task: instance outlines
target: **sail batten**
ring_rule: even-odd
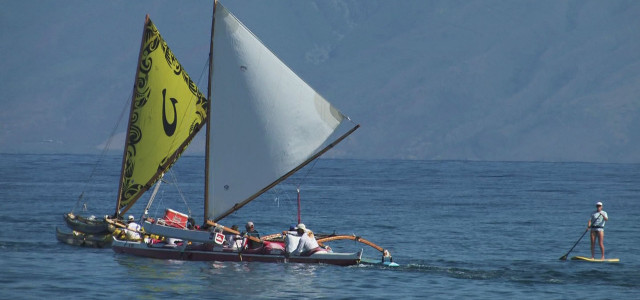
[[[213,50],[213,74],[210,79],[212,92],[211,103],[210,133],[208,140],[207,199],[205,216],[217,221],[246,204],[296,171],[318,154],[346,117],[282,62],[249,30],[218,2],[214,13]]]
[[[143,34],[129,121],[127,139],[124,154],[116,215],[126,212],[176,161],[205,123],[208,115],[207,109],[208,101],[202,94],[173,54],[155,26],[147,16]]]

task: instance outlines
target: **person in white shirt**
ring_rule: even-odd
[[[311,230],[307,230],[305,225],[301,223],[296,226],[297,233],[301,236],[298,245],[297,249],[291,254],[298,256],[307,256],[311,254],[320,249],[325,250],[322,248],[320,248],[318,242],[317,242],[313,233]]]
[[[127,227],[125,231],[125,234],[128,240],[137,240],[141,239],[140,233],[139,233],[141,229],[141,226],[135,222],[135,219],[133,215],[129,215],[128,218],[128,222]]]
[[[594,259],[594,249],[597,240],[601,251],[601,259],[605,260],[605,248],[603,243],[604,235],[604,230],[605,222],[609,220],[607,212],[603,210],[603,206],[602,202],[596,202],[596,211],[592,212],[592,213],[588,222],[588,226],[591,230],[591,258]]]
[[[284,238],[285,244],[285,255],[289,255],[294,252],[297,248],[301,237],[296,230],[296,226],[295,225],[291,225],[288,231],[283,231]]]

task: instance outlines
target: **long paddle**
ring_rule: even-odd
[[[578,240],[568,252],[559,259],[562,260],[566,260],[569,254],[581,240],[584,236],[589,230],[589,228],[586,229],[586,230]]]
[[[569,254],[581,240],[584,236],[589,230],[589,228],[586,229],[586,230],[578,240],[568,252],[559,259],[562,260],[566,260]],[[601,214],[595,219],[597,220],[600,216]]]

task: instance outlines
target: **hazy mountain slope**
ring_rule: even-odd
[[[638,4],[617,2],[613,5],[604,5],[599,2],[542,2],[525,7],[519,2],[456,2],[445,1],[417,7],[401,7],[388,3],[366,23],[343,39],[344,43],[335,51],[336,57],[348,56],[354,58],[347,64],[336,58],[325,69],[339,69],[335,73],[355,80],[335,80],[336,94],[355,100],[347,110],[361,113],[365,127],[357,138],[359,150],[371,156],[438,159],[639,161],[640,100],[638,96],[640,79],[640,23],[636,17],[640,11]],[[404,16],[401,22],[389,16]],[[380,31],[366,30],[377,25]]]
[[[266,45],[329,100],[364,126],[329,155],[374,158],[640,162],[640,29],[640,1],[626,1],[254,1],[224,2]],[[0,12],[0,50],[7,59],[1,76],[0,145],[1,152],[98,152],[130,95],[144,14],[149,13],[185,69],[206,89],[206,61],[211,11],[210,3],[159,1],[63,2],[15,1]],[[192,148],[201,149],[197,139]]]

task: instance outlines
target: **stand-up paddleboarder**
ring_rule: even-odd
[[[601,259],[604,260],[605,258],[605,250],[603,242],[604,236],[604,230],[605,222],[608,221],[608,216],[606,212],[602,209],[603,205],[602,202],[596,202],[596,210],[592,213],[587,226],[591,229],[591,258],[594,259],[594,253],[595,243],[596,239],[598,239],[600,250],[601,248]]]

